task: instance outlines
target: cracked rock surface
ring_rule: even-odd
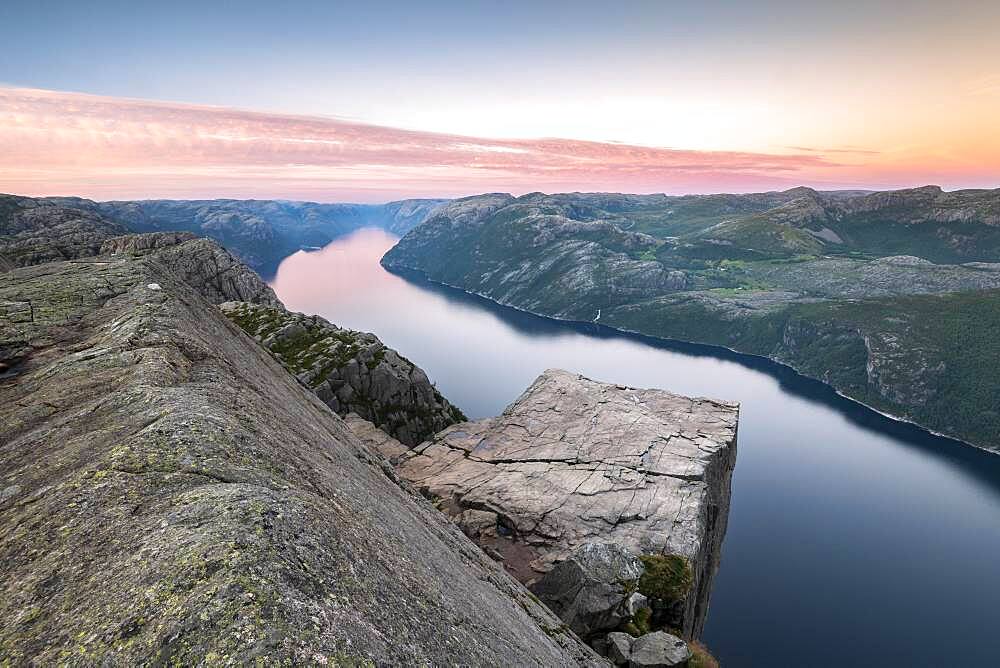
[[[727,522],[731,475],[736,458],[737,404],[679,396],[661,390],[639,389],[598,382],[560,370],[547,370],[499,417],[454,425],[410,451],[400,454],[398,445],[384,440],[372,444],[396,463],[397,471],[453,518],[465,532],[490,553],[502,558],[507,568],[523,582],[531,584],[580,545],[594,540],[622,545],[636,554],[672,554],[685,556],[692,565],[694,581],[682,614],[685,637],[700,635]]]
[[[109,240],[102,245],[101,253],[117,256],[137,257],[155,252],[157,262],[163,266],[174,276],[191,285],[197,286],[198,291],[211,302],[217,304],[227,301],[242,301],[284,308],[273,291],[258,275],[227,250],[210,239],[201,238],[185,232],[155,232],[125,236]]]
[[[217,280],[217,266],[196,262],[206,248],[187,242],[137,256],[128,254],[18,268],[0,275],[0,349],[5,355],[0,373],[0,658],[12,665],[445,665],[598,665],[602,661],[427,501],[396,482],[390,469],[333,413],[215,307],[216,292],[242,283]]]

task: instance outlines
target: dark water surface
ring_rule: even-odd
[[[1000,666],[1000,458],[888,419],[835,395],[830,389],[770,362],[704,347],[616,334],[598,326],[566,324],[525,314],[415,278],[403,278],[385,272],[377,262],[397,238],[378,230],[361,230],[316,252],[294,254],[282,263],[272,284],[289,309],[322,315],[338,325],[372,332],[427,371],[443,393],[472,417],[495,415],[518,396],[543,368],[559,367],[602,380],[742,402],[731,515],[704,640],[725,666]]]

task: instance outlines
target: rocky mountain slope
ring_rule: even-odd
[[[733,247],[729,252],[748,256],[763,255],[771,256],[853,251],[877,255],[915,255],[934,262],[951,263],[974,261],[995,261],[1000,255],[1000,190],[972,190],[945,192],[935,185],[915,189],[871,193],[852,197],[833,196],[808,189],[797,189],[797,197],[782,205],[753,215],[729,219],[700,233],[691,246],[696,249],[706,243],[724,243]],[[680,251],[690,253],[691,248]]]
[[[404,234],[418,224],[444,200],[403,200],[382,205],[332,204],[271,200],[154,200],[98,202],[72,197],[35,198],[0,195],[0,236],[16,236],[24,224],[17,222],[37,206],[57,207],[65,211],[63,220],[56,220],[49,211],[43,216],[49,225],[59,224],[58,234],[67,250],[61,257],[66,258],[78,247],[85,248],[92,235],[104,231],[113,236],[131,232],[185,231],[216,240],[254,269],[266,275],[273,274],[282,259],[303,248],[324,246],[338,236],[366,226],[380,227],[396,234]],[[19,255],[31,252],[30,238],[15,238],[16,246],[9,252]],[[8,255],[0,246],[0,256]],[[44,234],[44,239],[52,239],[53,235]],[[58,255],[47,259],[60,259]]]
[[[11,664],[137,665],[142,664],[246,665],[254,662],[335,665],[445,664],[506,665],[598,665],[599,660],[562,622],[468,540],[449,520],[419,497],[331,411],[212,303],[222,299],[248,299],[267,304],[274,296],[238,278],[219,281],[215,265],[198,260],[227,254],[206,241],[159,236],[118,240],[101,256],[17,268],[0,274],[0,350],[2,354],[0,445],[0,654]],[[223,272],[237,278],[244,272],[222,262]]]
[[[353,413],[374,424],[406,445],[414,446],[446,427],[466,419],[460,410],[449,403],[430,382],[424,371],[392,349],[387,347],[373,334],[339,328],[320,317],[290,312],[281,307],[239,302],[227,302],[221,305],[222,310],[230,319],[274,354],[282,364],[334,411],[343,416]]]
[[[879,409],[988,448],[1000,449],[1000,414],[991,408],[1000,405],[1000,382],[994,372],[1000,344],[990,333],[1000,317],[1000,191],[962,191],[949,193],[932,187],[884,193],[820,193],[804,188],[778,193],[692,197],[589,195],[484,195],[443,204],[426,222],[406,235],[382,260],[387,269],[415,270],[431,278],[518,308],[560,318],[588,321],[658,336],[719,345],[779,360]]]

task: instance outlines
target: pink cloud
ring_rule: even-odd
[[[76,194],[100,198],[173,197],[272,197],[369,201],[408,196],[452,196],[488,191],[608,190],[634,192],[697,192],[740,191],[785,187],[821,178],[839,166],[828,154],[809,149],[789,154],[680,150],[610,143],[558,139],[497,140],[390,128],[336,119],[287,115],[26,89],[0,88],[0,190],[29,194]]]

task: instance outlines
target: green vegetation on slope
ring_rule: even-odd
[[[989,448],[1000,448],[1000,429],[994,407],[1000,404],[1000,388],[994,378],[1000,350],[992,335],[1000,310],[1000,263],[1000,244],[1000,190],[943,191],[938,187],[879,193],[845,192],[821,193],[803,188],[777,193],[683,197],[587,194],[472,197],[445,205],[383,257],[384,266],[417,270],[434,279],[534,313],[605,324],[650,335],[718,345],[775,359],[874,407]]]
[[[832,300],[791,304],[771,312],[736,318],[711,302],[680,296],[627,306],[602,315],[603,323],[656,336],[723,346],[739,351],[779,359],[805,375],[823,380],[856,400],[988,448],[1000,448],[1000,375],[995,373],[1000,355],[1000,290],[932,295],[910,295],[863,300]]]

